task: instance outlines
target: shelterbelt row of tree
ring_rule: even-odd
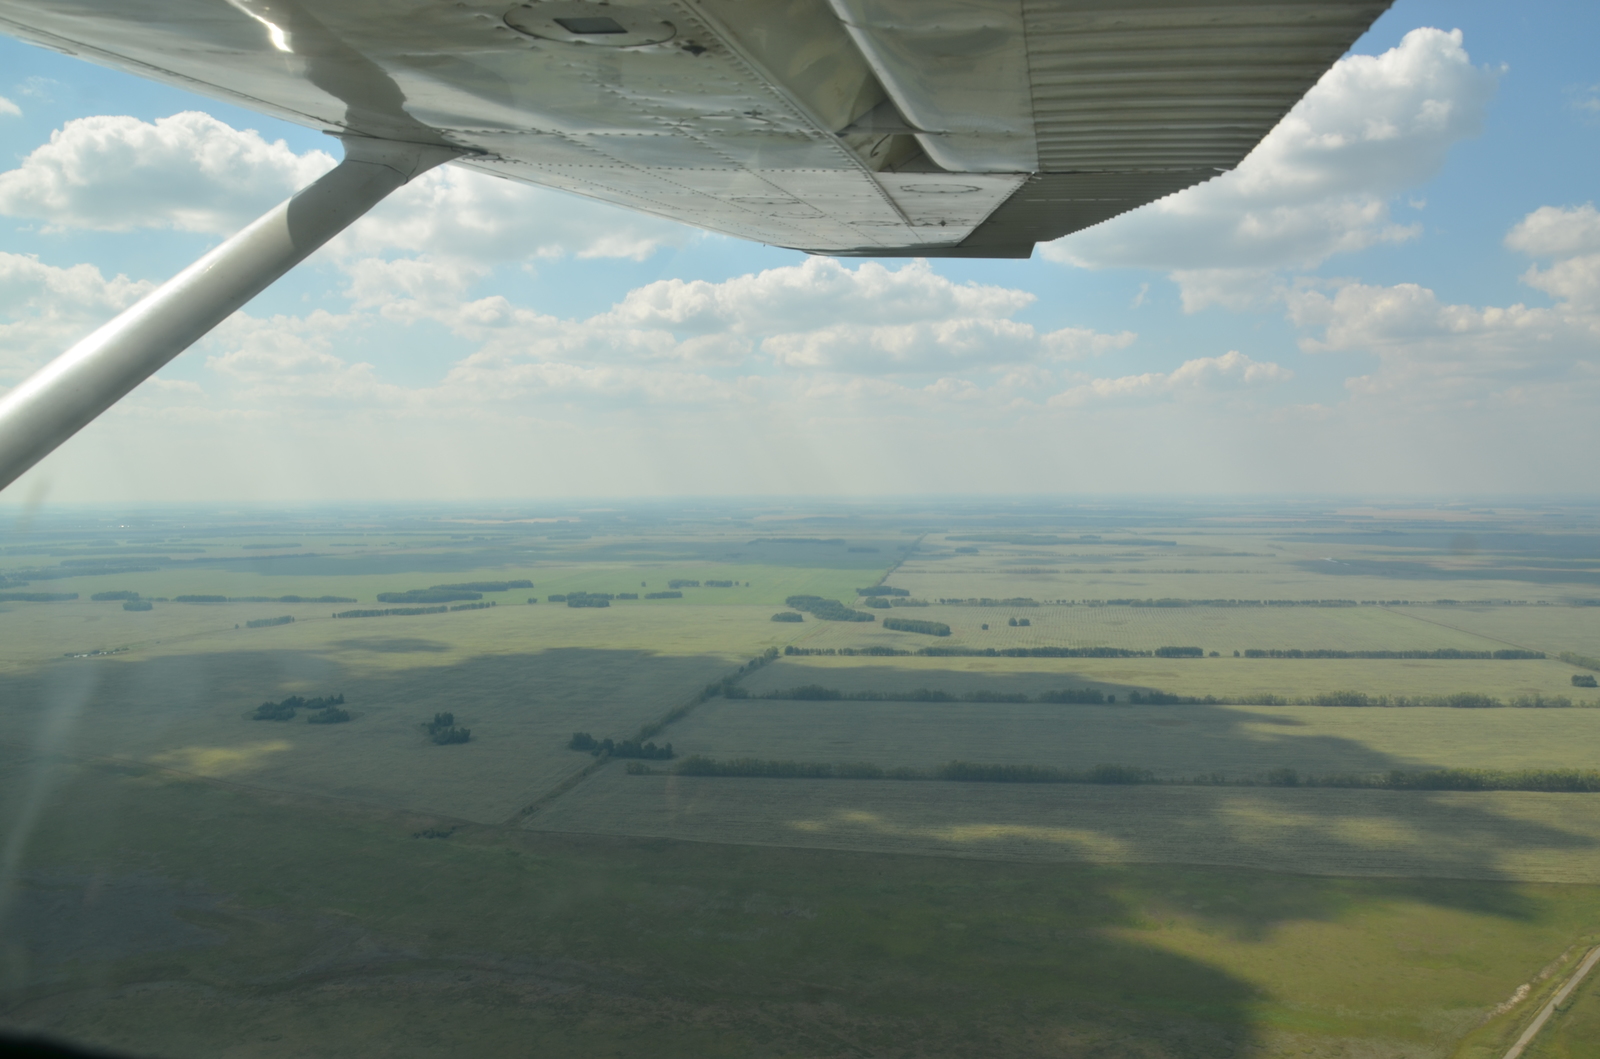
[[[1334,788],[1409,791],[1520,791],[1574,793],[1600,793],[1600,770],[1540,769],[1513,770],[1475,769],[1396,770],[1367,774],[1303,774],[1287,766],[1249,775],[1228,775],[1216,772],[1186,777],[1160,778],[1152,769],[1120,764],[1101,764],[1082,770],[1039,765],[993,764],[953,761],[930,769],[880,766],[869,762],[833,763],[748,758],[716,759],[693,754],[665,771],[632,762],[626,771],[637,775],[664,772],[681,776],[721,778],[880,780],[1014,783]]]
[[[1505,699],[1473,692],[1409,696],[1340,691],[1298,697],[1267,694],[1226,696],[1174,694],[1155,690],[1124,691],[1119,704],[1134,706],[1202,705],[1207,706],[1302,706],[1392,708],[1421,707],[1471,709],[1496,708],[1596,708],[1600,703],[1572,699],[1566,696],[1522,695]],[[844,691],[815,683],[756,694],[734,684],[721,691],[726,698],[811,701],[1021,703],[1119,705],[1118,693],[1095,688],[1063,688],[1031,696],[1021,692],[965,691],[960,693],[934,689]]]
[[[953,646],[931,646],[914,649],[905,649],[879,645],[833,648],[804,648],[790,645],[783,650],[787,656],[924,656],[1110,658],[1156,657],[1169,658],[1202,658],[1209,654],[1204,648],[1192,646],[1163,646],[1148,650],[1112,647],[1071,647],[1047,646],[984,648]],[[1450,648],[1428,649],[1354,650],[1312,648],[1308,649],[1249,649],[1232,651],[1233,656],[1253,659],[1350,660],[1542,660],[1548,657],[1545,652],[1519,649],[1474,650]],[[885,619],[884,628],[893,629],[908,625],[931,625],[949,629],[943,623],[917,622],[906,619]],[[1560,660],[1583,666],[1573,659],[1580,657],[1563,654]],[[907,631],[930,632],[934,635],[948,635],[928,629],[917,628]],[[1218,657],[1220,652],[1210,651],[1210,657]]]

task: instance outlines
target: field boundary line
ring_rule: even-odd
[[[879,579],[874,585],[882,586],[890,576],[914,554],[928,534],[923,533],[903,552],[901,556]]]
[[[612,759],[608,756],[602,756],[533,799],[530,803],[515,813],[508,819],[498,826],[505,828],[516,828],[546,805],[560,797],[609,764]]]
[[[1594,946],[1574,973],[1543,1008],[1534,1020],[1502,1059],[1519,1059],[1557,1009],[1584,980],[1600,959],[1600,946]]]
[[[1540,651],[1540,648],[1535,648],[1519,643],[1480,633],[1433,619],[1410,613],[1405,612],[1397,608],[1383,607],[1381,609],[1391,613],[1395,613],[1411,619],[1460,632],[1493,642],[1499,642],[1520,650]],[[1550,652],[1545,651],[1547,658],[1550,656]]]

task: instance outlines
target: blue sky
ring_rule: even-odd
[[[1593,494],[1600,386],[1600,217],[1592,207],[1600,158],[1600,11],[1592,5],[1399,2],[1237,172],[1013,261],[835,262],[715,236],[553,193],[443,170],[411,186],[236,316],[18,483],[4,499],[151,501],[758,494],[1115,493]],[[327,166],[338,147],[317,133],[0,38],[0,386],[8,386]]]

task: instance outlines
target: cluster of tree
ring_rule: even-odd
[[[642,742],[638,739],[617,741],[608,738],[596,741],[590,733],[576,732],[568,743],[569,749],[588,752],[595,757],[606,756],[625,759],[652,760],[669,760],[675,756],[670,742],[658,747],[653,741]]]
[[[705,587],[730,588],[735,586],[735,582],[731,580],[706,580],[704,583]]]
[[[153,609],[153,605],[150,601],[142,600],[129,600],[122,603],[122,609],[126,611],[148,611]]]
[[[417,589],[400,592],[391,592],[379,593],[376,598],[380,602],[408,604],[431,604],[448,603],[466,600],[480,600],[483,593],[470,590],[440,587],[436,588]]]
[[[814,595],[793,595],[785,600],[786,605],[796,610],[809,612],[821,620],[853,622],[870,622],[875,620],[873,615],[847,607],[838,600],[825,599]]]
[[[90,598],[93,601],[115,601],[138,600],[141,595],[137,592],[122,590],[93,593]]]
[[[173,601],[181,603],[194,603],[207,604],[228,602],[228,598],[223,595],[201,594],[187,594],[174,597]]]
[[[683,598],[683,593],[680,591],[659,591],[646,593],[644,599],[676,599]]]
[[[430,590],[435,591],[499,592],[504,592],[513,589],[534,589],[534,583],[530,580],[522,579],[503,581],[483,581],[431,586]]]
[[[335,705],[328,705],[311,713],[307,719],[310,724],[329,724],[344,723],[351,720],[351,713]],[[342,694],[338,701],[343,702]]]
[[[1275,649],[1246,649],[1242,655],[1247,658],[1308,659],[1421,659],[1444,660],[1538,660],[1547,657],[1544,652],[1519,649],[1469,650],[1442,648],[1430,650],[1421,649],[1403,650]]]
[[[288,624],[294,622],[294,617],[285,615],[287,616],[249,620],[245,623],[247,628],[258,628],[275,626]]]
[[[443,613],[449,612],[449,606],[440,605],[438,606],[382,609],[358,609],[333,614],[333,618],[356,618],[386,616],[410,616]]]
[[[871,597],[863,600],[863,605],[869,608],[876,609],[891,609],[892,603],[887,599],[875,597]]]
[[[454,605],[447,607],[450,612],[485,609],[497,606],[497,602],[493,601],[481,601],[483,602],[467,603]]]
[[[342,706],[345,700],[343,693],[332,696],[307,699],[301,696],[290,696],[279,702],[264,702],[256,708],[252,716],[256,720],[288,721],[294,719],[297,710],[322,711]],[[347,714],[343,719],[349,719]]]
[[[623,593],[617,593],[615,597],[618,600],[637,600],[640,598],[638,593],[625,592]]]
[[[1041,604],[1035,599],[1028,597],[1015,597],[1003,599],[998,599],[986,597],[974,597],[970,598],[940,598],[939,603],[947,605],[964,606],[997,607],[1037,607]]]
[[[677,579],[669,579],[669,589],[696,588],[701,587],[701,583],[697,580]]]
[[[79,597],[77,593],[18,592],[17,592],[0,592],[0,602],[53,602],[75,600]]]
[[[1154,653],[1156,657],[1171,658],[1193,658],[1204,657],[1205,651],[1199,647],[1175,646],[1163,646],[1156,649]]]
[[[910,595],[909,590],[891,587],[886,585],[877,585],[864,588],[857,588],[857,595],[861,597],[906,597]]]
[[[598,595],[585,595],[569,594],[566,600],[566,605],[570,608],[609,608],[612,600]]]
[[[1562,661],[1575,666],[1600,671],[1600,658],[1587,656],[1573,652],[1561,652],[1557,657]]]
[[[1027,627],[1031,626],[1031,620],[1027,618],[1023,618],[1019,619],[1015,617],[1008,618],[1008,625],[1012,627]]]
[[[471,734],[469,729],[456,726],[453,712],[437,712],[432,721],[426,722],[422,725],[433,743],[440,745],[447,745],[469,742]]]
[[[793,611],[786,611],[773,614],[770,620],[777,622],[783,622],[796,623],[803,622],[804,619],[801,613]]]
[[[927,600],[909,598],[901,598],[898,597],[887,600],[892,607],[926,607],[931,606]]]
[[[881,626],[887,630],[917,633],[939,637],[948,637],[951,633],[950,627],[944,623],[914,619],[892,618],[884,618]]]
[[[1571,676],[1571,685],[1577,687],[1582,687],[1593,688],[1598,686],[1596,677],[1591,674],[1575,674]]]

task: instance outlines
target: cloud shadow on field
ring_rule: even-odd
[[[175,878],[225,896],[240,893],[250,870],[271,872],[270,910],[294,937],[311,913],[362,893],[374,951],[393,952],[402,934],[424,960],[456,960],[444,942],[418,941],[464,907],[503,926],[474,952],[544,954],[630,977],[628,991],[587,985],[579,999],[527,1001],[551,1024],[650,1024],[655,1055],[697,1054],[688,1013],[716,1004],[722,1041],[739,1054],[761,1054],[752,1035],[776,1018],[782,1036],[843,1035],[877,1048],[913,1040],[930,1053],[1003,1055],[1134,1054],[1162,1059],[1265,1055],[1260,988],[1219,966],[1139,940],[1129,932],[1165,902],[1232,938],[1262,938],[1293,922],[1338,920],[1353,900],[1342,880],[1297,881],[1273,872],[1208,870],[1180,857],[1159,875],[1124,862],[1157,859],[1174,834],[1209,835],[1241,865],[1315,871],[1317,866],[1263,863],[1262,850],[1299,843],[1361,875],[1373,856],[1351,823],[1406,839],[1409,807],[1437,804],[1460,840],[1409,852],[1420,875],[1460,875],[1488,840],[1551,852],[1592,850],[1593,838],[1558,826],[1504,817],[1490,802],[1413,793],[834,781],[736,781],[624,776],[614,763],[538,813],[581,813],[609,783],[623,824],[589,828],[633,839],[526,832],[495,838],[561,867],[504,876],[497,861],[418,859],[428,842],[392,847],[368,835],[358,856],[328,856],[341,816],[288,799],[259,801],[240,824],[236,788],[119,778],[111,802],[84,769],[58,773],[59,793],[41,828],[80,828],[87,859],[115,878],[129,863],[185,865]],[[244,762],[230,783],[498,823],[593,760],[564,748],[572,730],[626,737],[731,668],[723,658],[563,648],[434,662],[432,641],[398,637],[345,640],[326,649],[237,651],[52,663],[32,673],[0,677],[0,708],[12,733],[43,732],[53,709],[76,703],[54,751],[160,762],[162,754],[237,750],[272,737],[292,745]],[[1006,735],[1005,704],[906,704],[712,700],[655,737],[693,753],[697,726],[730,740],[717,754],[811,758],[799,740],[855,739],[820,760],[873,760],[844,713],[864,732],[885,707],[903,711],[886,745],[924,754],[952,718],[975,717],[1019,759],[1050,750],[1036,719]],[[1212,746],[1241,760],[1272,746],[1243,714],[1220,707],[1051,707],[1060,715],[1137,725],[1139,746],[1207,727]],[[1538,916],[1537,899],[1493,882],[1494,870],[1471,881],[1362,879],[1363,893],[1522,922]],[[226,942],[208,948],[208,980],[230,1006],[256,1004],[252,948],[266,920],[219,920]],[[247,714],[261,700],[342,690],[361,716],[349,725],[253,722]],[[1318,734],[1285,736],[1301,755],[1379,771],[1399,760],[1374,748]],[[1122,864],[1049,863],[1017,854],[1016,843],[1055,827],[1066,845],[1114,847]],[[387,961],[354,956],[342,972],[348,1004],[384,1006],[397,996]],[[750,844],[752,820],[774,830],[807,818],[833,830],[811,849]],[[292,1027],[315,978],[310,949],[279,983],[286,1001],[270,1017]],[[739,712],[771,729],[784,711],[794,717],[787,754],[740,744]],[[140,800],[187,788],[184,828],[143,828]],[[435,710],[450,710],[474,732],[471,744],[436,748],[417,729]],[[517,977],[448,986],[464,1004],[517,996]],[[52,1012],[80,1003],[83,1018],[117,1015],[119,1002],[66,993]],[[115,1042],[159,1053],[171,1040],[156,1022]],[[1269,797],[1276,818],[1251,822],[1232,797]],[[396,659],[393,669],[356,667],[341,650]],[[490,1026],[527,1043],[510,1014],[483,1014]],[[5,772],[20,781],[40,768],[37,756]],[[134,983],[174,974],[168,968],[130,972]],[[1061,741],[1083,740],[1082,725],[1060,730]],[[217,1024],[219,1046],[237,1031]],[[407,1033],[404,1015],[386,1033]]]

